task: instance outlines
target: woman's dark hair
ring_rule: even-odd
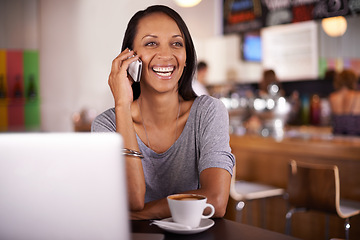
[[[358,81],[358,78],[353,70],[349,69],[344,69],[343,71],[336,75],[335,74],[334,81],[334,88],[337,90],[342,89],[340,88],[345,87],[352,90],[355,90],[357,86],[356,85]]]
[[[133,49],[133,43],[137,32],[139,21],[143,18],[151,14],[156,13],[163,13],[167,15],[175,21],[180,30],[184,37],[185,42],[186,54],[186,66],[180,79],[178,85],[178,91],[181,96],[184,100],[189,100],[194,99],[196,95],[192,88],[192,84],[193,76],[195,72],[196,68],[196,54],[193,42],[189,31],[185,23],[181,17],[177,12],[170,8],[166,6],[160,5],[153,5],[144,10],[138,11],[130,20],[127,27],[124,37],[122,47],[122,51],[126,49],[126,48]],[[133,96],[134,100],[138,98],[140,94],[140,84],[141,83],[137,82],[132,85],[133,92]]]
[[[198,61],[197,67],[197,71],[201,71],[202,69],[206,69],[208,66],[206,62],[204,61],[200,61],[199,63]]]
[[[268,92],[268,86],[273,83],[278,85],[281,88],[280,83],[278,79],[274,70],[273,69],[263,70],[263,77],[260,83],[259,84],[259,88],[263,91]]]

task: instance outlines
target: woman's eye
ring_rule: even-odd
[[[178,47],[182,47],[183,45],[183,43],[181,42],[174,42],[173,45]]]
[[[144,45],[146,46],[155,46],[157,44],[154,42],[149,42]]]

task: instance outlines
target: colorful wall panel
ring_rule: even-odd
[[[38,51],[28,50],[11,50],[1,49],[0,52],[0,131],[35,131],[40,129],[40,109],[39,86],[39,58]]]

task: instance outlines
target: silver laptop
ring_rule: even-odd
[[[71,133],[2,133],[0,137],[0,239],[27,240],[76,240],[103,240],[107,239],[126,240],[130,239],[130,231],[126,190],[124,160],[121,153],[122,145],[122,139],[119,134]]]

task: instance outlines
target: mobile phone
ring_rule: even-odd
[[[130,64],[127,71],[128,71],[128,73],[132,78],[135,82],[139,82],[141,78],[142,65],[142,61],[139,59],[131,63]]]

